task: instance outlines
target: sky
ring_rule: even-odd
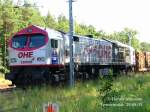
[[[97,30],[103,30],[108,33],[111,33],[115,31],[120,31],[127,27],[138,31],[138,33],[137,38],[141,41],[145,41],[150,43],[150,0],[74,0],[73,5],[73,14],[74,20],[78,22],[78,23],[82,23],[87,25],[91,25],[95,26]],[[42,15],[46,15],[48,11],[54,16],[56,17],[61,14],[65,15],[68,19],[69,14],[68,13],[68,0],[35,0],[38,4],[40,7],[41,5],[40,10],[42,14]]]

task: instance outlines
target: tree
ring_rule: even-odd
[[[27,26],[31,24],[33,24],[41,26],[45,26],[45,24],[43,18],[41,16],[39,11],[31,7],[32,8],[28,7],[23,8],[25,7],[20,8],[19,9],[17,9],[21,11],[20,22],[21,27],[20,25],[21,29],[22,28]]]
[[[95,35],[97,39],[98,38],[103,38],[107,37],[108,38],[107,34],[105,34],[107,33],[102,30],[98,30],[100,31],[97,31]]]
[[[109,35],[108,38],[110,39],[119,41],[125,44],[129,44],[129,39],[128,34],[130,34],[131,38],[131,46],[135,48],[136,50],[140,50],[140,42],[137,38],[136,36],[138,32],[135,30],[127,28],[124,28],[124,30],[120,32],[115,32]]]
[[[41,16],[39,11],[35,8],[24,8],[26,7],[16,8],[14,6],[12,0],[1,0],[0,3],[0,40],[2,55],[3,61],[3,65],[6,66],[6,57],[7,53],[6,48],[7,40],[9,39],[10,35],[11,35],[16,32],[20,29],[25,27],[30,24],[34,24],[42,26],[45,25],[43,21],[43,17]]]
[[[87,27],[88,34],[89,33],[91,35],[96,36],[96,30],[94,26],[90,25]]]
[[[144,51],[149,51],[150,53],[150,43],[144,42],[142,42],[141,45],[141,50]]]
[[[75,33],[81,35],[87,35],[88,34],[87,27],[86,25],[82,24],[75,23]]]
[[[69,22],[65,16],[64,15],[60,15],[57,19],[58,23],[56,28],[59,30],[66,32],[70,31],[69,30]]]
[[[56,20],[50,13],[49,11],[47,15],[45,18],[45,23],[46,27],[47,27],[51,28],[56,29],[56,24],[57,26]]]

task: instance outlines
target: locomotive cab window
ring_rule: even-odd
[[[58,40],[52,39],[51,40],[51,48],[58,48]]]
[[[27,43],[27,37],[23,35],[19,35],[21,36],[16,36],[12,38],[12,47],[15,48],[25,48]]]
[[[30,40],[30,42],[29,47],[32,48],[37,48],[42,46],[46,44],[45,37],[46,36],[39,34],[35,34],[37,35],[31,35]]]

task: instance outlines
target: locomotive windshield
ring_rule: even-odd
[[[12,47],[18,49],[16,48],[22,49],[26,47],[31,48],[38,48],[46,44],[46,37],[44,35],[40,34],[35,34],[33,35],[24,35],[14,36],[12,39]]]
[[[27,41],[27,37],[23,35],[21,36],[16,36],[12,38],[12,47],[15,48],[25,48]]]
[[[42,46],[45,45],[46,41],[45,43],[45,36],[40,34],[35,34],[37,35],[33,35],[30,37],[30,41],[29,48],[37,48]]]

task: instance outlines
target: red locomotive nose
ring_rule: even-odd
[[[30,26],[22,30],[17,33],[11,38],[9,46],[14,49],[20,51],[31,51],[39,48],[47,44],[48,42],[48,35],[46,31],[45,30],[41,30],[41,29],[32,25],[33,26]]]

